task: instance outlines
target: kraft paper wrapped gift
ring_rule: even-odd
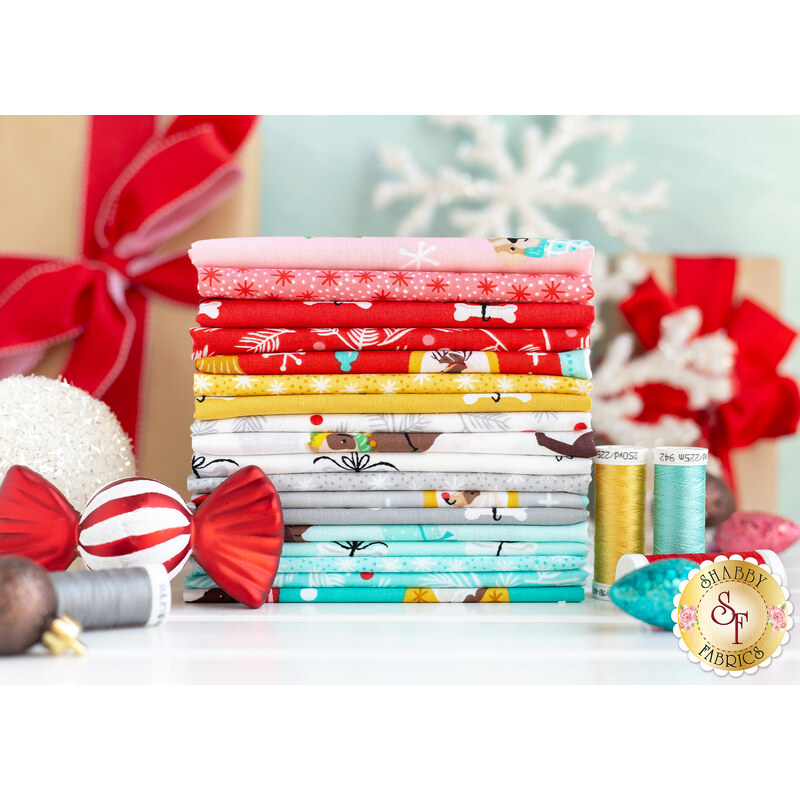
[[[80,253],[83,225],[82,216],[89,118],[81,116],[0,117],[0,253],[11,255],[43,254],[61,258],[74,258]],[[192,382],[193,365],[188,355],[191,345],[188,331],[193,325],[197,309],[150,297],[147,312],[148,324],[140,390],[140,430],[137,457],[140,473],[164,482],[180,491],[185,485],[186,466],[191,460],[191,441],[188,428],[193,412]],[[248,236],[258,234],[259,144],[257,129],[253,129],[235,156],[243,171],[242,180],[234,192],[187,229],[158,248],[166,253],[187,249],[193,241],[215,237]],[[64,367],[72,345],[68,342],[52,347],[34,369],[35,373],[57,378]],[[172,118],[157,118],[157,130],[164,130]]]
[[[771,512],[777,511],[778,501],[778,442],[774,440],[762,440],[748,447],[733,450],[731,458],[732,468],[736,480],[738,506],[743,509],[756,509]],[[781,282],[781,264],[777,259],[761,257],[743,257],[737,259],[736,281],[734,287],[734,302],[749,298],[777,316],[780,316]],[[647,272],[653,275],[666,292],[672,293],[674,289],[673,257],[665,254],[649,254],[639,256]]]

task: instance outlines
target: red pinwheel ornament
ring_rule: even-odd
[[[247,466],[226,479],[194,515],[175,491],[156,481],[140,478],[128,478],[107,484],[92,497],[80,515],[51,483],[25,466],[11,466],[0,486],[0,555],[25,556],[51,571],[66,569],[79,553],[89,569],[163,565],[171,577],[178,573],[191,554],[215,583],[235,600],[253,608],[265,603],[279,564],[284,536],[282,511],[278,495],[268,477],[257,467]]]
[[[703,442],[720,459],[727,474],[730,478],[730,450],[749,446],[760,439],[778,437],[794,433],[800,421],[800,393],[794,379],[778,374],[778,368],[798,333],[748,298],[736,304],[733,295],[737,265],[734,258],[675,257],[674,261],[675,277],[675,295],[670,297],[651,276],[641,284],[629,299],[620,304],[620,309],[645,349],[650,350],[658,345],[661,319],[666,315],[688,306],[698,307],[703,317],[698,336],[722,330],[736,346],[734,372],[734,395],[729,401],[712,408],[698,410],[690,408],[687,394],[682,389],[662,384],[649,384],[635,389],[642,399],[644,408],[638,419],[651,423],[666,414],[694,420],[701,429]]]

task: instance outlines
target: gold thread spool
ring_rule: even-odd
[[[643,553],[645,544],[645,517],[646,501],[647,449],[621,446],[600,446],[594,459],[595,475],[594,577],[592,587],[593,598],[608,599],[609,588],[614,582],[617,563],[622,555],[630,553]]]

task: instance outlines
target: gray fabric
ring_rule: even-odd
[[[284,508],[283,513],[285,525],[383,525],[406,524],[486,524],[502,526],[507,525],[558,525],[579,523],[588,519],[588,511],[582,509],[560,508],[386,508],[379,509],[363,508],[334,508],[298,509]],[[352,534],[357,537],[357,530]]]
[[[468,491],[566,492],[586,495],[591,481],[591,475],[519,475],[500,473],[486,473],[396,472],[375,474],[365,473],[304,473],[271,475],[270,479],[278,492],[304,492],[323,491],[327,492],[378,491],[403,491],[444,490],[453,492]],[[190,493],[204,493],[215,490],[223,481],[225,477],[197,478],[191,475],[186,482]]]

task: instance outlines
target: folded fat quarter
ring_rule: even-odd
[[[513,454],[522,455],[562,455],[591,458],[596,455],[593,431],[541,433],[537,432],[436,433],[422,432],[377,433],[373,432],[343,433],[321,431],[301,433],[258,432],[218,433],[192,436],[193,450],[209,455],[275,454],[360,452],[375,453],[424,452]]]
[[[334,587],[330,588],[274,588],[270,590],[267,602],[274,603],[479,603],[580,602],[584,600],[584,590],[581,585],[568,586],[505,587],[465,589],[411,588],[407,587],[361,588]],[[184,601],[188,603],[233,603],[233,599],[217,587],[208,589],[193,589],[184,591]]]
[[[590,274],[594,249],[588,242],[575,240],[520,238],[346,237],[297,237],[253,237],[202,240],[192,244],[189,253],[192,262],[198,269],[200,283],[213,282],[213,276],[202,268],[217,267],[288,269],[334,269],[389,271],[403,270],[414,271],[431,269],[456,272],[490,272]]]
[[[411,491],[460,494],[466,492],[566,492],[582,496],[587,494],[591,478],[591,474],[545,475],[496,474],[489,473],[393,472],[371,473],[338,472],[332,473],[272,474],[271,480],[277,491],[302,493],[323,492],[330,493]],[[215,490],[227,476],[200,477],[194,474],[187,479],[187,488],[192,494],[205,493]],[[202,462],[198,461],[195,469],[200,470]]]
[[[524,432],[582,432],[590,429],[591,417],[589,413],[575,412],[532,411],[526,412],[396,414],[386,413],[352,414],[348,413],[296,415],[292,414],[258,415],[217,419],[195,420],[190,429],[194,436],[224,433],[267,432],[319,432],[356,433],[366,430],[376,433],[434,432],[439,433]]]
[[[522,352],[527,351],[560,352],[586,348],[590,346],[589,327],[560,328],[556,327],[495,329],[475,327],[471,328],[449,328],[421,327],[411,328],[333,327],[327,328],[265,327],[239,328],[196,327],[191,329],[194,359],[238,354],[301,351],[388,350],[433,351],[443,349],[466,349],[476,351],[503,351]]]
[[[457,413],[470,410],[481,412],[566,411],[583,412],[591,410],[591,399],[586,395],[573,395],[542,392],[532,393],[483,393],[474,392],[466,394],[326,394],[221,397],[209,396],[195,398],[195,419],[220,419],[253,415],[284,414],[288,413],[318,415],[349,412],[359,414],[387,413],[394,414]]]
[[[594,320],[594,307],[586,304],[564,303],[439,303],[401,300],[391,302],[347,301],[310,301],[214,299],[201,302],[196,320],[199,326],[237,328],[280,327],[303,328],[335,327],[340,328],[377,328],[401,325],[406,328],[420,327],[481,328],[589,327]]]
[[[591,384],[585,380],[560,376],[485,374],[468,373],[456,374],[439,374],[421,373],[413,375],[398,373],[378,375],[361,374],[355,375],[211,375],[204,373],[194,373],[194,392],[196,396],[261,396],[327,394],[382,394],[386,395],[411,394],[515,393],[544,393],[585,395],[591,391]]]
[[[311,375],[345,373],[350,374],[415,373],[492,373],[557,375],[586,379],[591,377],[588,350],[577,350],[558,353],[524,352],[501,352],[458,350],[416,351],[345,351],[301,352],[283,352],[221,356],[195,359],[195,368],[199,373],[241,375],[248,374],[265,375],[302,374]]]
[[[375,472],[502,472],[533,475],[558,475],[591,474],[592,460],[588,458],[574,458],[567,456],[541,456],[476,454],[466,457],[462,453],[388,453],[384,454],[348,453],[318,455],[310,454],[215,456],[203,453],[195,453],[192,459],[192,470],[197,477],[218,477],[232,474],[243,466],[257,466],[270,476],[289,473],[330,472],[352,473]]]
[[[495,541],[467,542],[392,542],[370,541],[311,542],[284,543],[282,558],[319,556],[348,558],[374,555],[390,557],[401,556],[451,556],[550,555],[564,555],[585,556],[588,552],[588,545],[583,542],[517,542]]]
[[[487,525],[371,525],[358,527],[358,539],[362,541],[407,542],[456,541],[489,541],[497,539],[497,528]],[[588,542],[588,523],[581,522],[572,525],[510,526],[502,530],[503,541],[526,542]],[[285,542],[325,542],[346,541],[354,539],[352,526],[320,525],[316,526],[287,526],[285,530]]]
[[[401,556],[397,557],[355,556],[350,558],[328,557],[303,557],[281,558],[278,568],[278,574],[310,573],[342,573],[380,572],[385,573],[465,572],[554,571],[580,569],[585,565],[585,558],[578,556],[460,556],[456,557],[438,556]]]
[[[411,509],[434,508],[536,508],[541,507],[554,508],[585,508],[589,505],[587,495],[567,492],[461,491],[429,491],[336,491],[280,492],[280,501],[284,509],[319,508],[329,509],[344,508],[398,508]],[[207,493],[193,495],[193,501]]]
[[[198,271],[198,286],[201,297],[210,299],[225,298],[307,301],[380,302],[393,301],[449,302],[588,303],[594,297],[591,275],[534,274],[478,272],[464,273],[418,270],[370,270],[258,268],[217,267]]]

